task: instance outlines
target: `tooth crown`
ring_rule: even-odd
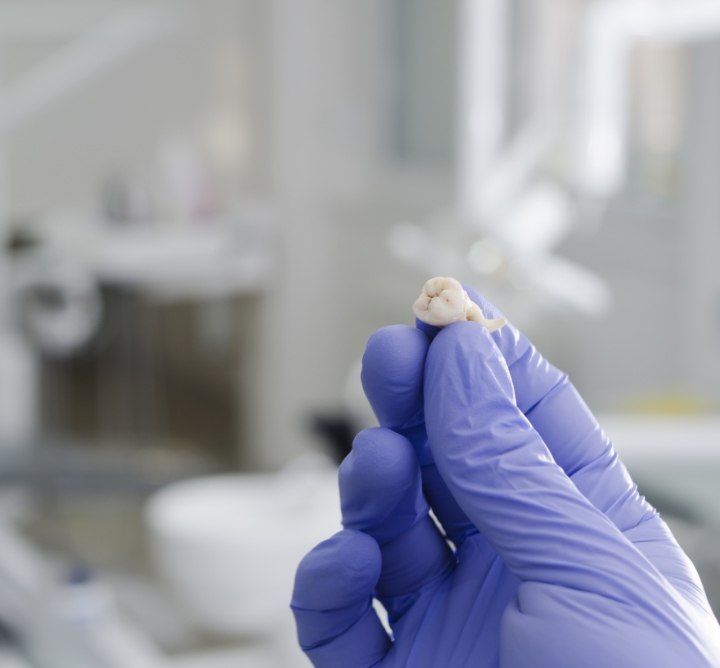
[[[426,282],[420,295],[413,305],[413,312],[418,319],[430,325],[441,327],[455,322],[467,320],[477,322],[485,327],[490,331],[494,331],[506,324],[506,320],[502,318],[494,319],[486,319],[480,307],[471,300],[459,281],[450,277],[435,277]]]

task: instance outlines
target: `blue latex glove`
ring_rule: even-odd
[[[311,551],[299,565],[292,602],[301,645],[315,666],[341,668],[380,666],[447,668],[496,666],[544,668],[691,667],[720,666],[720,631],[695,570],[657,513],[638,493],[610,443],[565,375],[546,362],[524,336],[509,325],[492,334],[474,322],[461,322],[438,331],[393,325],[371,336],[363,361],[363,386],[382,427],[361,432],[339,472],[344,529]],[[375,595],[389,612],[393,639],[385,632],[370,604]],[[452,550],[427,513],[430,506],[454,546]],[[497,310],[469,290],[488,317],[499,317]]]

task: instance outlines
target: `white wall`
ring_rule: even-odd
[[[10,204],[13,216],[31,216],[58,207],[76,207],[96,202],[103,179],[118,173],[145,180],[152,178],[166,144],[180,142],[191,145],[205,162],[225,191],[221,195],[227,199],[259,184],[261,159],[258,137],[263,136],[256,107],[260,85],[257,54],[262,45],[262,4],[254,0],[211,0],[202,3],[180,0],[165,4],[178,19],[178,27],[107,68],[101,75],[72,90],[17,128],[6,138]],[[31,43],[6,40],[3,50],[8,69],[21,70],[62,49],[63,41],[38,40]],[[232,162],[213,155],[210,137],[214,122],[232,116],[243,134],[241,150]],[[114,4],[114,13],[121,15],[125,7]]]
[[[394,222],[417,221],[451,200],[446,155],[433,143],[418,159],[437,158],[445,172],[436,191],[387,179],[398,137],[392,102],[398,31],[396,8],[384,0],[210,0],[169,2],[187,13],[187,29],[147,46],[80,90],[56,102],[49,113],[34,118],[8,138],[10,211],[20,217],[59,207],[95,204],[101,179],[119,170],[139,178],[151,178],[165,144],[180,138],[193,146],[215,174],[224,202],[257,194],[272,200],[279,248],[279,270],[260,306],[252,375],[242,382],[249,392],[253,451],[249,459],[259,466],[271,468],[316,445],[303,422],[309,411],[339,408],[347,373],[368,335],[380,325],[412,319],[407,309],[425,276],[399,265],[383,247],[386,229]],[[570,370],[593,404],[603,408],[623,405],[624,397],[645,392],[648,388],[699,387],[702,392],[716,392],[720,363],[703,355],[718,341],[708,328],[697,328],[683,337],[668,322],[668,307],[694,295],[685,312],[697,320],[712,311],[718,285],[703,278],[712,271],[717,225],[716,189],[698,175],[689,191],[681,224],[669,210],[653,218],[619,204],[607,226],[568,245],[567,251],[612,281],[618,306],[606,322],[582,322],[570,317],[561,332],[539,319],[530,333],[554,361]],[[229,117],[235,120],[237,151],[214,154],[210,129]],[[704,156],[705,175],[718,169],[701,136],[690,147]],[[695,127],[712,124],[711,100]],[[380,300],[374,295],[386,283],[395,288]],[[445,126],[438,118],[429,118],[431,132]],[[423,127],[412,126],[407,131],[422,139]],[[681,359],[677,354],[678,342],[686,342]],[[414,70],[416,88],[423,72]],[[29,54],[16,52],[16,64]],[[431,39],[425,57],[433,58]],[[453,113],[451,104],[437,107]]]

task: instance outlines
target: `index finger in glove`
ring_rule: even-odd
[[[570,477],[579,490],[623,531],[636,526],[656,514],[654,510],[640,495],[610,441],[567,376],[548,362],[519,330],[509,324],[491,335],[507,363],[516,396],[516,403],[549,448],[555,461]],[[495,318],[501,315],[494,306],[472,289],[466,287],[466,291],[488,317]]]
[[[581,493],[554,459],[541,437],[517,405],[506,360],[487,331],[471,321],[446,326],[435,338],[428,351],[425,368],[424,389],[425,420],[434,460],[444,480],[462,509],[503,558],[508,567],[522,580],[551,583],[605,595],[609,592],[624,598],[631,592],[656,589],[659,574],[608,518]]]

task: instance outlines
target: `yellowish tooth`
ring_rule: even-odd
[[[427,281],[413,306],[413,312],[418,319],[430,325],[441,327],[455,322],[467,320],[479,323],[491,332],[496,330],[503,326],[506,322],[505,318],[487,319],[478,305],[471,300],[459,281],[450,277],[434,277]]]

